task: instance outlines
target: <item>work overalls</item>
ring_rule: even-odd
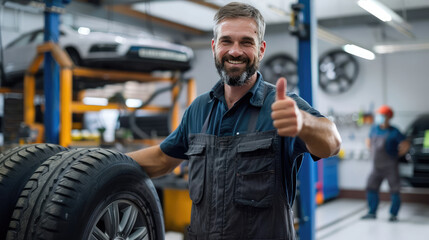
[[[386,144],[389,137],[390,131],[386,130],[386,134],[373,136],[370,139],[371,143],[370,152],[370,157],[373,161],[373,168],[371,173],[368,179],[367,184],[369,211],[370,214],[376,214],[378,206],[379,200],[378,194],[381,184],[384,179],[387,179],[389,185],[391,196],[392,203],[390,211],[391,215],[397,216],[398,210],[399,212],[400,202],[399,194],[400,188],[400,182],[397,157],[392,156],[387,153],[386,148]]]
[[[186,154],[189,158],[189,185],[190,197],[193,201],[190,227],[188,233],[190,240],[197,239],[235,239],[295,239],[295,232],[293,226],[293,214],[287,200],[284,182],[282,159],[281,158],[280,138],[275,130],[263,132],[254,132],[260,108],[253,107],[250,116],[247,134],[237,134],[233,136],[220,137],[206,133],[210,117],[218,102],[215,102],[203,125],[201,133],[197,134],[190,134],[188,138],[189,148]]]

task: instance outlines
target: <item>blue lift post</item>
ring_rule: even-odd
[[[45,142],[57,144],[59,143],[60,106],[60,98],[59,93],[60,89],[59,70],[59,66],[55,61],[50,52],[46,52],[44,58],[44,84],[45,106],[44,118],[45,138]],[[44,34],[44,41],[47,42],[51,41],[57,44],[59,39],[60,12],[59,10],[63,8],[63,4],[69,3],[71,0],[45,0],[44,25],[45,23]]]
[[[298,84],[300,96],[311,105],[313,101],[312,84],[312,79],[317,77],[317,73],[316,69],[317,63],[317,40],[316,35],[317,23],[313,9],[313,0],[299,0],[299,4],[302,4],[303,7],[300,14],[300,21],[307,32],[306,37],[298,37],[298,72],[299,82]],[[301,240],[315,240],[315,210],[316,206],[315,193],[315,164],[309,154],[305,154],[298,177],[299,182],[301,214],[298,234]]]

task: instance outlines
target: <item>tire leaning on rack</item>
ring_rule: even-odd
[[[51,144],[31,144],[13,148],[0,154],[0,232],[0,239],[4,239],[6,235],[9,221],[14,209],[16,203],[22,190],[30,177],[40,164],[50,157],[60,152],[68,150],[62,146]]]
[[[15,208],[9,227],[6,239],[30,240],[31,239],[61,240],[90,239],[164,239],[164,226],[161,206],[154,187],[148,176],[136,162],[124,154],[105,149],[94,148],[92,149],[75,149],[57,154],[46,161],[37,169],[26,185]]]

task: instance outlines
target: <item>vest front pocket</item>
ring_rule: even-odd
[[[237,149],[236,166],[234,201],[236,204],[256,207],[263,208],[271,206],[273,198],[275,183],[274,161],[276,156],[272,146],[273,142],[273,138],[268,138],[239,144]]]
[[[190,197],[194,204],[198,204],[201,200],[203,198],[204,192],[205,178],[206,164],[205,145],[191,145],[188,150],[185,154],[189,157],[189,191]]]

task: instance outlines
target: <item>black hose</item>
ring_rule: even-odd
[[[2,40],[2,25],[0,22],[0,86],[4,84],[1,82],[5,81],[4,68],[4,55],[3,51],[4,51]],[[1,6],[0,15],[0,19],[2,19],[3,18],[4,2],[5,1],[1,0]]]
[[[147,139],[151,137],[146,133],[137,125],[136,120],[136,113],[138,109],[141,109],[147,106],[151,101],[160,94],[167,91],[172,91],[178,84],[179,88],[179,92],[178,93],[172,101],[172,104],[168,112],[168,121],[166,122],[170,123],[171,121],[171,117],[174,106],[176,103],[180,95],[180,93],[182,89],[182,82],[185,82],[184,81],[181,77],[180,79],[170,86],[159,89],[154,92],[149,98],[133,111],[131,113],[128,119],[129,121],[130,130],[134,133],[141,139]],[[168,124],[169,131],[171,134],[171,124]]]

